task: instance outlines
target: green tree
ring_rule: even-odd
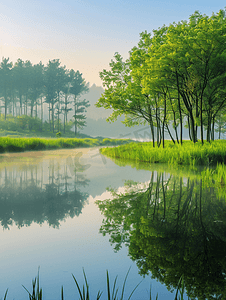
[[[45,102],[49,104],[49,115],[50,131],[52,126],[52,131],[54,132],[55,109],[55,104],[57,103],[58,99],[58,87],[59,89],[58,81],[58,77],[60,65],[60,63],[59,59],[55,59],[53,60],[49,60],[49,61],[45,69],[44,76],[45,95],[46,99]],[[51,122],[50,119],[50,114],[51,116]]]
[[[62,109],[61,106],[63,102],[62,99],[62,91],[67,82],[67,80],[66,67],[64,66],[58,68],[57,77],[57,101],[56,105],[57,119],[57,127],[58,133],[60,130],[60,114],[62,113]]]
[[[137,69],[137,64],[141,65],[146,59],[141,57],[143,52],[139,51],[139,55],[136,56],[136,62],[128,60],[124,62],[122,57],[119,53],[115,53],[114,58],[110,63],[110,71],[104,70],[100,73],[100,78],[102,79],[105,90],[101,97],[96,104],[97,107],[103,107],[107,109],[113,109],[113,112],[107,120],[108,121],[115,121],[118,116],[125,115],[125,120],[124,122],[126,126],[131,126],[148,123],[151,129],[153,142],[153,146],[155,145],[154,126],[154,115],[153,111],[154,103],[152,96],[148,93],[144,93],[142,90],[141,80],[141,76],[133,75],[133,67]]]
[[[70,74],[71,78],[70,92],[73,96],[74,108],[74,114],[73,116],[74,120],[75,136],[77,133],[78,128],[83,128],[85,125],[85,120],[86,118],[84,114],[85,110],[85,108],[89,106],[89,101],[85,100],[80,101],[79,98],[82,94],[87,93],[89,89],[89,84],[85,82],[86,81],[82,78],[82,74],[78,71],[71,70]]]
[[[25,93],[26,86],[25,79],[25,70],[24,61],[19,58],[15,64],[14,63],[13,71],[15,87],[19,100],[19,115],[22,115],[23,97]]]
[[[146,32],[141,33],[141,38],[137,47],[132,48],[129,59],[124,62],[120,54],[116,53],[110,64],[110,71],[103,70],[100,74],[105,90],[95,106],[114,110],[108,120],[115,121],[119,115],[125,114],[126,118],[125,123],[130,126],[147,122],[151,127],[153,146],[155,141],[154,126],[157,132],[156,137],[158,146],[162,140],[164,146],[164,130],[167,129],[173,141],[169,128],[170,122],[173,126],[177,142],[179,141],[177,129],[180,125],[180,140],[182,144],[183,130],[183,118],[187,117],[190,136],[194,144],[198,139],[198,130],[200,126],[201,140],[203,144],[203,136],[204,124],[207,129],[207,141],[210,141],[210,132],[214,133],[214,126],[216,118],[226,105],[225,97],[226,61],[226,51],[225,47],[226,37],[226,25],[225,10],[220,10],[218,14],[214,14],[210,17],[195,12],[188,21],[182,21],[154,30],[152,35]]]
[[[65,76],[66,76],[63,88],[62,87],[63,97],[64,97],[62,109],[64,117],[64,122],[63,120],[64,126],[64,134],[65,132],[67,127],[68,121],[68,114],[72,109],[72,108],[68,106],[72,103],[72,100],[70,96],[70,89],[72,85],[72,82],[74,78],[74,71],[72,68],[69,72],[69,70],[66,71]]]
[[[5,115],[5,121],[6,119],[7,113],[7,109],[9,104],[10,98],[10,92],[12,80],[12,64],[13,63],[9,62],[9,58],[4,58],[4,56],[0,65],[0,89],[2,97],[4,103]]]
[[[42,96],[44,87],[44,66],[41,61],[40,63],[33,66],[30,75],[30,87],[29,91],[30,105],[30,116],[33,117],[34,108],[38,103],[38,99]],[[37,106],[36,108],[36,118],[37,116]]]

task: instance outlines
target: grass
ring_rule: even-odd
[[[107,269],[107,296],[106,300],[123,300],[124,296],[125,288],[130,268],[129,268],[124,279],[121,292],[118,298],[119,287],[118,289],[117,284],[117,276],[115,277],[112,290],[110,284],[110,277]],[[40,286],[39,273],[39,268],[38,270],[38,275],[32,281],[32,292],[30,293],[28,289],[22,285],[22,286],[27,292],[30,300],[43,300],[43,292]],[[84,269],[83,270],[84,280],[85,282],[81,288],[78,282],[74,275],[72,274],[73,279],[76,285],[80,300],[91,300],[91,299],[88,281]],[[184,290],[184,284],[183,277],[182,275],[178,283],[178,286],[174,300],[183,300]],[[133,294],[141,282],[134,287],[134,288],[127,299],[130,300]],[[98,300],[100,299],[103,293],[99,290],[95,299]],[[65,300],[63,286],[61,288],[61,300]],[[7,300],[8,289],[7,288],[3,300]],[[153,299],[152,298],[151,293],[151,286],[150,289],[149,300]],[[158,293],[155,299],[158,300]]]
[[[205,142],[203,146],[201,142],[193,143],[189,141],[184,141],[183,145],[178,144],[174,144],[170,141],[166,141],[165,149],[162,146],[158,147],[153,147],[151,142],[137,143],[132,143],[112,148],[108,148],[101,149],[101,153],[105,155],[110,157],[117,158],[139,162],[154,163],[167,163],[173,165],[188,165],[192,166],[197,165],[203,165],[207,166],[212,165],[216,165],[217,163],[221,163],[226,164],[226,140],[219,140],[209,143]]]
[[[4,137],[0,137],[0,153],[9,152],[22,152],[26,151],[47,150],[65,148],[72,148],[89,147],[98,146],[113,145],[117,145],[127,143],[132,140],[126,139],[118,139],[86,138],[57,138],[53,139],[39,138],[20,138]]]

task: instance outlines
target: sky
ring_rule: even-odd
[[[109,68],[109,64],[115,52],[119,52],[125,60],[129,57],[128,53],[139,41],[139,34],[146,30],[150,32],[159,27],[183,20],[188,20],[190,15],[197,10],[201,13],[209,16],[225,7],[225,0],[192,0],[188,1],[174,0],[141,0],[137,1],[131,0],[13,0],[0,0],[0,57],[9,57],[14,64],[18,59],[29,60],[34,64],[41,62],[46,65],[52,59],[60,59],[61,65],[65,65],[67,69],[79,70],[83,74],[83,78],[92,85],[102,86],[102,82],[99,76],[99,72]]]

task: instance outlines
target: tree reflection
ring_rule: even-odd
[[[55,228],[59,227],[61,221],[69,217],[72,218],[81,214],[83,208],[87,202],[88,194],[80,191],[80,186],[85,186],[89,182],[81,172],[90,166],[84,166],[80,164],[78,157],[67,157],[66,162],[59,163],[53,159],[43,164],[38,169],[37,165],[24,165],[18,169],[17,167],[9,169],[6,168],[0,172],[0,222],[4,229],[9,229],[13,222],[20,228],[24,226],[29,226],[34,222],[41,225],[46,221],[51,226]]]
[[[147,188],[137,190],[135,184],[128,186],[125,193],[117,193],[113,191],[113,200],[96,201],[105,218],[100,230],[104,235],[109,234],[111,243],[117,252],[125,242],[129,249],[129,255],[137,264],[140,274],[145,275],[150,272],[152,277],[165,284],[170,291],[177,287],[179,279],[183,276],[187,292],[190,298],[207,299],[226,298],[226,217],[226,207],[225,198],[219,198],[213,187],[207,187],[200,181],[189,178],[168,177],[163,173],[151,172],[151,179]]]

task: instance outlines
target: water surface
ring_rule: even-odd
[[[82,269],[84,268],[89,282],[92,296],[96,295],[98,290],[106,291],[106,270],[109,269],[111,281],[118,275],[118,281],[120,286],[130,266],[131,268],[126,287],[126,296],[142,280],[132,299],[147,299],[151,283],[152,297],[160,299],[173,299],[181,278],[191,296],[201,298],[206,292],[206,298],[210,300],[210,295],[220,295],[225,292],[226,238],[225,216],[226,210],[225,199],[219,189],[205,185],[200,178],[200,171],[182,170],[170,171],[167,166],[155,165],[129,165],[125,162],[115,162],[101,155],[97,148],[83,149],[31,152],[16,154],[5,154],[0,157],[0,236],[1,240],[0,257],[1,272],[0,277],[0,298],[4,295],[5,289],[9,288],[8,299],[27,299],[27,294],[22,285],[31,290],[31,280],[36,276],[39,265],[44,299],[60,299],[60,289],[63,284],[66,299],[73,299],[78,295],[71,274],[73,273],[81,285],[84,283]],[[105,299],[105,293],[101,299]]]
[[[99,289],[105,290],[106,284],[106,269],[108,269],[112,279],[119,274],[119,283],[122,279],[131,265],[132,267],[128,280],[127,290],[131,291],[133,286],[142,279],[137,273],[137,266],[129,259],[125,246],[119,253],[115,253],[110,244],[108,236],[104,237],[99,231],[103,219],[98,208],[94,203],[96,199],[102,199],[107,198],[106,187],[110,186],[116,188],[123,186],[125,180],[129,179],[147,182],[150,178],[150,171],[138,171],[130,167],[119,167],[110,160],[100,155],[98,149],[92,149],[45,151],[2,155],[0,161],[0,217],[1,227],[0,236],[1,240],[0,257],[1,272],[0,277],[0,297],[4,295],[5,289],[9,288],[8,299],[26,299],[27,295],[26,291],[22,288],[22,284],[31,290],[31,280],[36,276],[39,265],[40,269],[41,286],[44,292],[44,299],[59,299],[61,285],[65,286],[65,299],[71,299],[77,295],[75,285],[72,279],[71,273],[73,273],[82,285],[83,281],[82,268],[84,268],[90,283],[91,290],[96,294]],[[144,292],[146,296],[150,281],[141,283],[139,293]],[[144,297],[140,295],[140,300]]]

